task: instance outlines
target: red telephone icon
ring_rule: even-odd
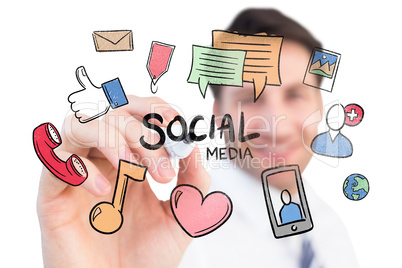
[[[86,168],[82,160],[78,156],[74,154],[69,157],[66,162],[62,160],[54,153],[54,149],[61,144],[61,136],[52,123],[44,123],[35,128],[33,132],[33,140],[35,151],[41,161],[52,174],[63,181],[74,186],[78,186],[86,180],[88,173]]]

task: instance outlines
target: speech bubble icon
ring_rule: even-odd
[[[242,86],[243,80],[242,76],[246,51],[218,49],[210,47],[205,47],[193,45],[193,59],[191,71],[187,81],[190,83],[198,83],[203,98],[205,98],[206,91],[208,84],[238,86]]]
[[[269,36],[266,34],[244,35],[218,30],[212,31],[213,37],[213,48],[226,49],[242,50],[246,52],[243,75],[243,82],[254,82],[254,102],[256,102],[264,90],[265,85],[273,85],[277,86],[281,85],[281,82],[279,70],[279,60],[283,39],[281,36]]]

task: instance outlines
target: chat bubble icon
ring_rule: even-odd
[[[246,35],[218,30],[212,31],[213,39],[213,48],[224,49],[242,50],[246,52],[243,74],[243,82],[252,82],[254,85],[254,102],[256,102],[264,90],[265,85],[270,85],[279,86],[281,83],[279,68],[279,58],[283,40],[283,36],[269,36],[265,34]]]
[[[208,84],[238,86],[242,86],[243,82],[243,76],[242,78],[245,57],[246,53],[245,51],[237,50],[228,50],[209,47],[205,47],[193,45],[193,59],[191,71],[187,81],[190,83],[198,83],[203,98],[205,98],[206,91]]]

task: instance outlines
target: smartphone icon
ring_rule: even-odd
[[[268,169],[263,171],[261,176],[266,204],[271,225],[275,238],[281,238],[307,232],[313,229],[313,224],[310,212],[305,194],[299,167],[298,165],[287,165]],[[279,188],[273,186],[280,180],[285,180],[291,183],[287,187]]]

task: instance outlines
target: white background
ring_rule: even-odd
[[[63,4],[53,1],[10,1],[1,4],[0,58],[2,103],[1,107],[2,121],[1,133],[2,169],[0,193],[4,214],[0,215],[1,239],[1,261],[7,267],[42,267],[39,225],[36,214],[36,201],[41,165],[33,150],[31,131],[42,122],[51,122],[60,129],[65,116],[69,111],[68,94],[79,89],[74,70],[84,64],[92,81],[97,84],[119,77],[127,94],[150,96],[150,78],[145,67],[151,42],[158,41],[176,45],[169,72],[160,79],[157,96],[177,105],[188,118],[198,114],[208,117],[212,114],[212,94],[208,92],[204,101],[197,86],[186,82],[191,64],[191,45],[211,45],[211,30],[226,28],[237,13],[245,7],[275,7],[301,23],[323,42],[325,48],[343,54],[333,93],[322,92],[326,104],[338,99],[343,104],[358,103],[366,110],[363,122],[355,128],[345,127],[342,132],[353,142],[355,151],[352,157],[338,162],[335,168],[322,162],[325,158],[314,158],[304,174],[321,197],[336,210],[348,228],[361,267],[395,267],[399,262],[401,233],[399,225],[402,211],[398,196],[401,191],[401,175],[399,125],[401,86],[399,82],[401,74],[400,29],[402,22],[399,4],[389,1],[378,1],[374,4],[354,1],[234,1],[222,3],[217,1],[184,1],[180,3],[153,0],[140,4],[133,1],[98,1],[91,3],[83,1],[67,1]],[[91,35],[94,30],[109,30],[114,29],[133,29],[134,52],[96,53]],[[342,183],[350,173],[362,173],[370,181],[370,192],[366,198],[358,202],[350,201],[343,196]]]

